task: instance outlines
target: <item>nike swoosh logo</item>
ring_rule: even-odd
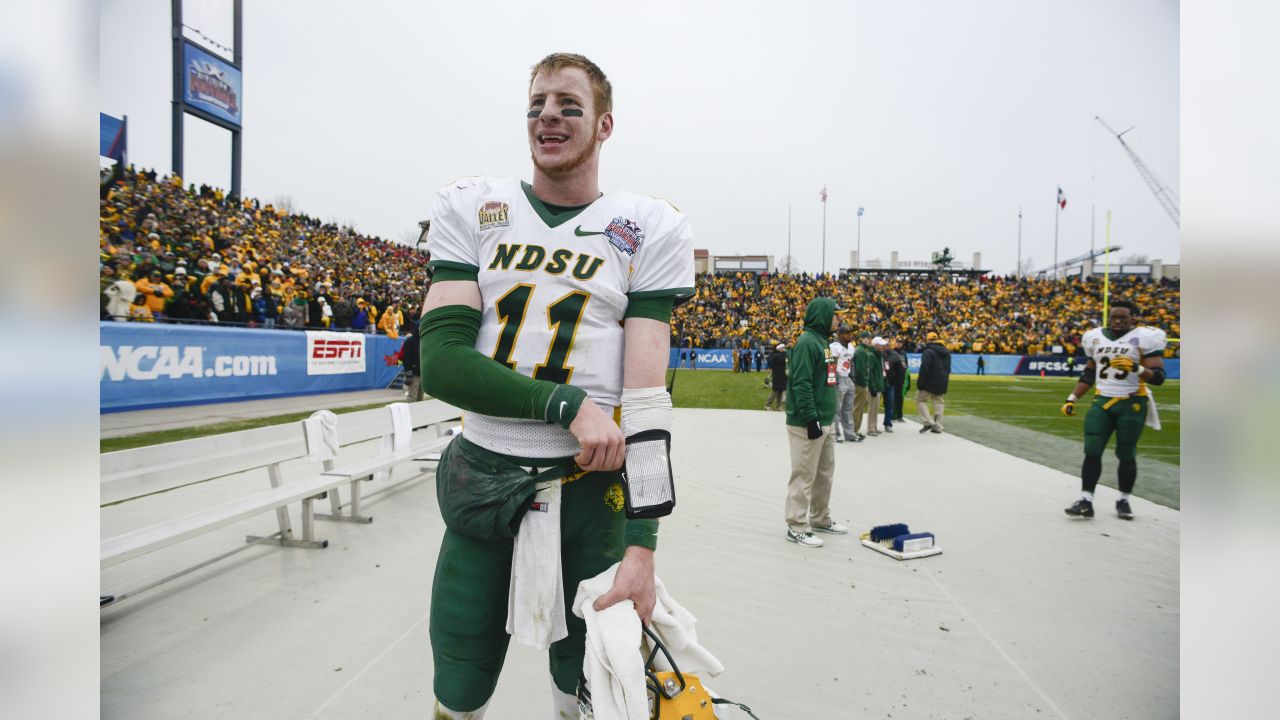
[[[560,404],[559,414],[562,419],[564,411],[566,404],[567,406],[567,401],[562,401]]]
[[[599,232],[583,231],[580,224],[574,231],[576,236],[583,237],[606,234],[602,231]]]

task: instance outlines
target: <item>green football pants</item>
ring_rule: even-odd
[[[513,540],[489,541],[475,539],[446,529],[437,561],[430,608],[430,635],[434,664],[434,693],[443,706],[466,713],[477,709],[490,699],[501,671],[510,636],[505,632]],[[619,471],[586,474],[564,486],[561,503],[561,553],[568,635],[549,648],[549,666],[556,687],[566,693],[574,693],[582,670],[586,627],[584,621],[572,613],[571,606],[579,583],[602,572],[622,559],[624,548],[624,507]]]
[[[1132,397],[1110,398],[1096,396],[1085,417],[1084,428],[1084,448],[1086,457],[1101,457],[1112,434],[1116,436],[1115,455],[1121,461],[1132,461],[1136,459],[1136,447],[1146,422],[1148,402],[1146,397]]]

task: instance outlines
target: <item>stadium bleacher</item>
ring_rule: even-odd
[[[132,169],[106,188],[100,206],[100,280],[102,319],[161,319],[270,327],[327,327],[389,332],[387,326],[413,323],[428,283],[428,253],[250,199],[237,200],[212,187],[183,186],[179,179]],[[1032,355],[1054,352],[1075,353],[1083,333],[1101,322],[1102,288],[1098,281],[990,276],[958,282],[936,275],[909,276],[726,273],[699,275],[696,298],[677,309],[672,324],[672,346],[709,348],[764,347],[791,342],[800,334],[804,306],[815,295],[831,295],[850,311],[844,316],[857,330],[900,339],[907,351],[915,351],[926,332],[937,331],[953,352]],[[1120,275],[1112,281],[1111,295],[1135,301],[1142,310],[1143,322],[1164,328],[1170,337],[1180,338],[1180,283]],[[1181,344],[1171,342],[1168,356],[1177,357]]]

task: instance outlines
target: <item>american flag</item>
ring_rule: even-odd
[[[825,203],[827,200],[827,190],[825,184],[824,187],[821,191],[820,196],[821,202]]]
[[[859,207],[857,211],[857,214],[860,218],[864,213],[864,209],[863,207]]]

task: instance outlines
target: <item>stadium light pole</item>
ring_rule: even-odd
[[[856,247],[857,255],[857,267],[855,269],[855,274],[860,274],[860,269],[862,265],[861,247],[860,232],[861,218],[864,212],[864,208],[859,205],[857,212],[857,243]]]
[[[1022,224],[1023,213],[1020,205],[1018,213],[1018,228],[1017,259],[1016,274],[1019,278],[1022,276],[1021,268]]]
[[[825,182],[822,194],[823,215],[822,236],[822,260],[820,274],[825,274],[825,261],[826,239],[826,218],[827,198],[826,185]]]

